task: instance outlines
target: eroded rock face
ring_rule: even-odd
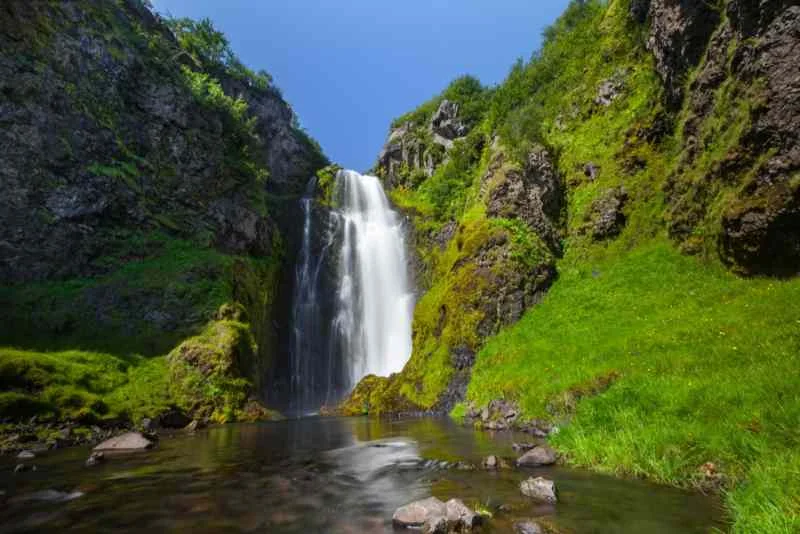
[[[553,252],[560,253],[560,237],[559,230],[564,199],[564,189],[548,151],[543,147],[538,147],[530,152],[524,169],[505,165],[505,157],[501,152],[490,165],[486,175],[481,181],[488,190],[487,214],[492,217],[518,218],[532,228],[543,240]]]
[[[292,111],[274,89],[261,90],[222,76],[222,85],[228,95],[247,100],[257,136],[244,139],[232,132],[224,111],[200,104],[181,75],[178,53],[147,48],[147,37],[137,37],[137,24],[149,31],[153,40],[162,39],[165,49],[178,48],[171,33],[158,19],[134,2],[97,4],[77,2],[10,2],[0,12],[0,195],[0,282],[11,283],[103,274],[92,261],[110,251],[127,231],[159,231],[187,238],[210,230],[221,248],[235,253],[269,254],[274,223],[257,211],[250,199],[253,191],[266,187],[247,171],[230,166],[230,154],[246,144],[255,164],[269,171],[268,188],[280,194],[299,193],[318,162],[316,153],[292,127]],[[106,35],[110,30],[127,37],[110,46]],[[108,17],[95,16],[98,9]]]
[[[694,229],[712,212],[721,213],[718,247],[721,258],[739,273],[792,276],[800,272],[800,184],[796,178],[800,169],[800,80],[796,73],[797,50],[800,45],[800,7],[794,2],[761,2],[754,0],[732,0],[726,4],[727,17],[713,35],[687,95],[687,116],[683,132],[684,145],[680,165],[666,187],[669,203],[669,232],[689,252],[697,252],[702,244],[696,242]],[[717,108],[725,109],[748,102],[748,120],[746,128],[720,161],[708,168],[698,170],[700,155],[720,141],[708,133],[716,128],[709,125]],[[726,83],[734,101],[720,101],[720,88]],[[734,187],[735,191],[720,207],[722,195]],[[703,175],[690,181],[682,177],[699,172]],[[732,128],[728,123],[720,128]]]
[[[448,140],[453,140],[457,138],[465,136],[468,132],[467,126],[462,122],[458,118],[459,105],[455,102],[444,99],[431,119],[431,128],[432,132]]]
[[[606,190],[600,197],[593,201],[588,213],[584,217],[585,222],[584,231],[590,233],[594,240],[602,240],[617,236],[623,228],[626,222],[626,217],[623,210],[628,199],[628,194],[624,187]]]
[[[651,0],[649,7],[650,32],[647,45],[656,59],[656,67],[667,89],[667,101],[670,106],[677,107],[682,99],[683,76],[700,61],[707,42],[720,20],[720,15],[713,3],[702,0]],[[643,11],[641,3],[636,3],[635,12],[641,21]]]

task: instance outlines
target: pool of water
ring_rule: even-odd
[[[90,451],[84,447],[55,451],[33,460],[37,471],[13,474],[16,458],[0,458],[0,490],[6,492],[0,507],[0,532],[188,532],[367,533],[392,532],[391,515],[398,506],[433,495],[445,500],[454,497],[493,512],[487,532],[513,532],[513,522],[527,518],[543,518],[567,533],[644,533],[651,534],[706,533],[715,527],[725,530],[718,502],[709,497],[637,481],[622,480],[577,470],[558,468],[497,471],[443,469],[426,460],[471,462],[479,465],[483,456],[494,454],[511,459],[516,456],[511,447],[513,441],[529,441],[528,436],[503,433],[494,436],[455,425],[447,419],[418,419],[392,422],[357,418],[319,418],[315,417],[271,423],[214,427],[191,435],[163,436],[155,450],[111,459],[95,467],[83,466]],[[520,495],[518,482],[532,475],[551,477],[557,484],[560,500],[555,506],[541,506]]]

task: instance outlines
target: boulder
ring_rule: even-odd
[[[556,487],[554,481],[539,477],[532,477],[520,483],[520,490],[523,494],[536,500],[548,503],[553,503],[557,502]]]
[[[516,461],[518,466],[529,467],[535,467],[552,465],[556,462],[557,458],[556,452],[551,447],[544,445],[537,446],[527,452]]]
[[[439,519],[445,519],[444,525],[446,529],[447,506],[442,501],[434,497],[430,497],[423,500],[412,502],[397,509],[393,515],[392,522],[395,527],[402,528],[422,528],[429,532],[435,532],[435,530],[429,530],[429,527],[436,527],[441,523]]]
[[[32,459],[36,457],[35,453],[29,450],[24,450],[20,452],[19,452],[17,456],[18,459]]]
[[[129,432],[105,441],[96,446],[93,450],[97,452],[125,452],[145,450],[152,448],[154,443],[138,432]]]
[[[593,239],[597,241],[614,237],[618,235],[626,224],[626,217],[623,210],[628,200],[628,194],[624,187],[606,190],[601,196],[592,202],[589,212],[584,217],[585,224],[584,231],[590,233]]]

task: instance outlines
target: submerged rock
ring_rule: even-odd
[[[550,447],[545,445],[541,445],[535,447],[527,452],[516,461],[518,466],[533,467],[552,465],[556,462],[557,458],[556,452]]]
[[[150,449],[155,444],[139,432],[129,432],[107,440],[96,446],[93,450],[96,452],[125,452]]]
[[[532,477],[520,483],[520,489],[523,494],[534,499],[548,503],[553,503],[557,502],[556,488],[555,483],[551,480],[540,477]]]

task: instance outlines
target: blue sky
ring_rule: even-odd
[[[471,74],[490,85],[502,81],[514,60],[520,57],[527,59],[540,44],[541,31],[563,11],[569,0],[538,1],[526,0],[151,0],[157,11],[179,17],[210,18],[227,36],[234,50],[248,67],[269,71],[309,133],[317,139],[332,160],[346,167],[362,171],[372,166],[385,139],[390,121],[440,92],[450,80],[462,74]]]

